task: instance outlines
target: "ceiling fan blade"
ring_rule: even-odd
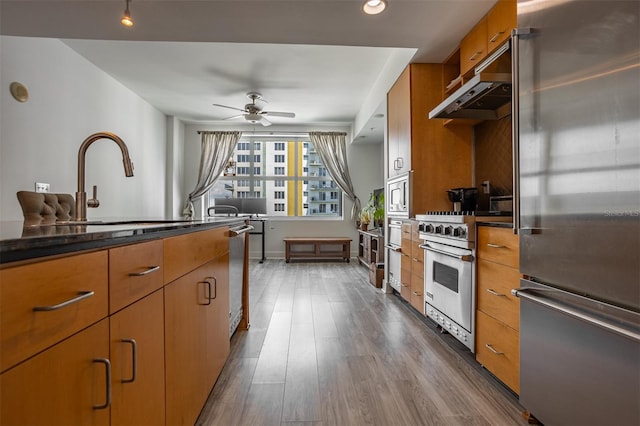
[[[269,126],[273,124],[263,116],[261,116],[259,122],[264,126]]]
[[[263,115],[267,115],[277,117],[282,117],[295,118],[295,113],[287,112],[268,111],[264,111],[260,113]]]
[[[244,116],[244,114],[238,114],[240,115],[235,115],[230,117],[224,118],[222,119],[225,120],[229,120],[239,118]]]
[[[231,109],[243,112],[248,112],[244,109],[242,109],[234,107],[218,104],[214,104],[216,103],[212,104],[212,105],[225,108]]]

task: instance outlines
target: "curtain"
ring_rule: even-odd
[[[359,219],[361,208],[360,201],[354,191],[348,168],[346,146],[346,133],[342,132],[309,132],[310,138],[332,178],[345,194],[353,203],[351,211],[351,219],[356,227]]]
[[[195,188],[189,195],[184,206],[182,214],[186,217],[193,217],[193,200],[204,195],[214,184],[219,178],[233,153],[239,139],[241,135],[241,131],[215,131],[213,132],[202,132],[201,141],[201,154],[198,178]]]

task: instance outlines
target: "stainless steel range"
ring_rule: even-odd
[[[475,217],[473,212],[430,212],[425,215],[416,215],[419,225],[419,234],[424,243],[420,247],[425,250],[425,313],[453,336],[474,352],[476,293],[475,266]]]

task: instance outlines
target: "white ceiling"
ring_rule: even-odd
[[[381,143],[383,138],[383,119],[378,116],[385,111],[386,92],[408,62],[442,62],[455,48],[466,33],[494,4],[496,0],[388,0],[388,9],[380,15],[368,16],[361,12],[361,0],[131,0],[130,7],[135,26],[127,29],[118,23],[125,6],[125,0],[1,0],[0,5],[0,33],[6,35],[64,38],[65,43],[168,115],[174,115],[189,123],[220,124],[223,118],[235,115],[234,111],[212,106],[214,102],[241,108],[249,101],[244,94],[249,91],[259,91],[269,103],[263,105],[265,110],[296,112],[296,118],[269,118],[277,125],[311,126],[320,124],[351,125],[357,142]]]

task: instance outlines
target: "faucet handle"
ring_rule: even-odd
[[[100,203],[98,199],[97,198],[97,185],[93,185],[93,194],[92,198],[87,201],[87,206],[90,208],[95,208],[99,207]]]

